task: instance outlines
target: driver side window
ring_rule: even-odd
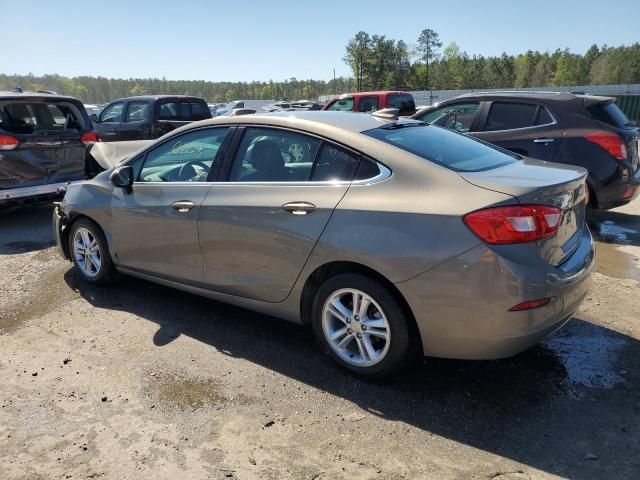
[[[229,129],[224,127],[197,130],[176,136],[158,146],[147,154],[138,177],[138,182],[206,182],[213,167],[219,149]]]

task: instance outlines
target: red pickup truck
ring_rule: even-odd
[[[347,93],[331,99],[321,110],[335,111],[370,112],[386,108],[399,108],[399,116],[409,116],[414,114],[416,110],[414,99],[410,93],[399,91],[375,91],[369,92]]]

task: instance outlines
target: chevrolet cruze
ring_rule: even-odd
[[[87,282],[104,285],[123,273],[311,326],[321,346],[343,367],[366,377],[383,377],[398,371],[418,355],[465,359],[494,359],[517,354],[566,324],[588,291],[595,246],[584,220],[587,195],[585,169],[531,160],[425,122],[395,118],[391,112],[345,115],[338,112],[289,112],[214,119],[191,124],[164,136],[90,180],[70,185],[54,214],[54,228],[61,254],[72,261]]]

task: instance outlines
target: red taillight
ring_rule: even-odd
[[[91,132],[87,132],[82,135],[80,139],[83,144],[87,145],[92,145],[100,141],[100,139],[97,133],[92,131]]]
[[[558,229],[563,214],[560,209],[552,206],[530,204],[532,205],[519,205],[489,208],[469,213],[463,217],[463,221],[472,231],[484,241],[490,244],[513,244],[531,242],[541,240],[554,234]]]
[[[590,133],[584,136],[586,140],[596,144],[605,150],[616,159],[623,160],[627,160],[627,150],[623,139],[615,133],[603,131]]]
[[[8,135],[0,135],[0,150],[4,151],[8,150],[12,150],[16,148],[19,144],[19,140],[16,138],[12,136]]]
[[[551,298],[545,298],[543,299],[531,300],[520,303],[516,305],[509,309],[510,312],[528,310],[540,307],[546,305],[550,302]]]

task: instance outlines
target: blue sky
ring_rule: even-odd
[[[445,46],[453,41],[470,54],[496,55],[504,52],[517,53],[531,49],[544,51],[567,47],[576,52],[583,52],[593,43],[616,46],[640,41],[640,25],[637,18],[638,0],[617,0],[613,9],[601,0],[509,1],[502,0],[433,2],[408,0],[400,1],[271,0],[267,1],[237,0],[233,1],[167,0],[54,1],[0,0],[2,23],[3,51],[0,73],[36,74],[55,73],[68,76],[87,75],[124,78],[143,77],[220,81],[280,80],[292,77],[300,79],[330,79],[335,67],[337,76],[350,74],[342,59],[346,43],[360,30],[414,43],[422,29],[431,28],[438,32]]]

